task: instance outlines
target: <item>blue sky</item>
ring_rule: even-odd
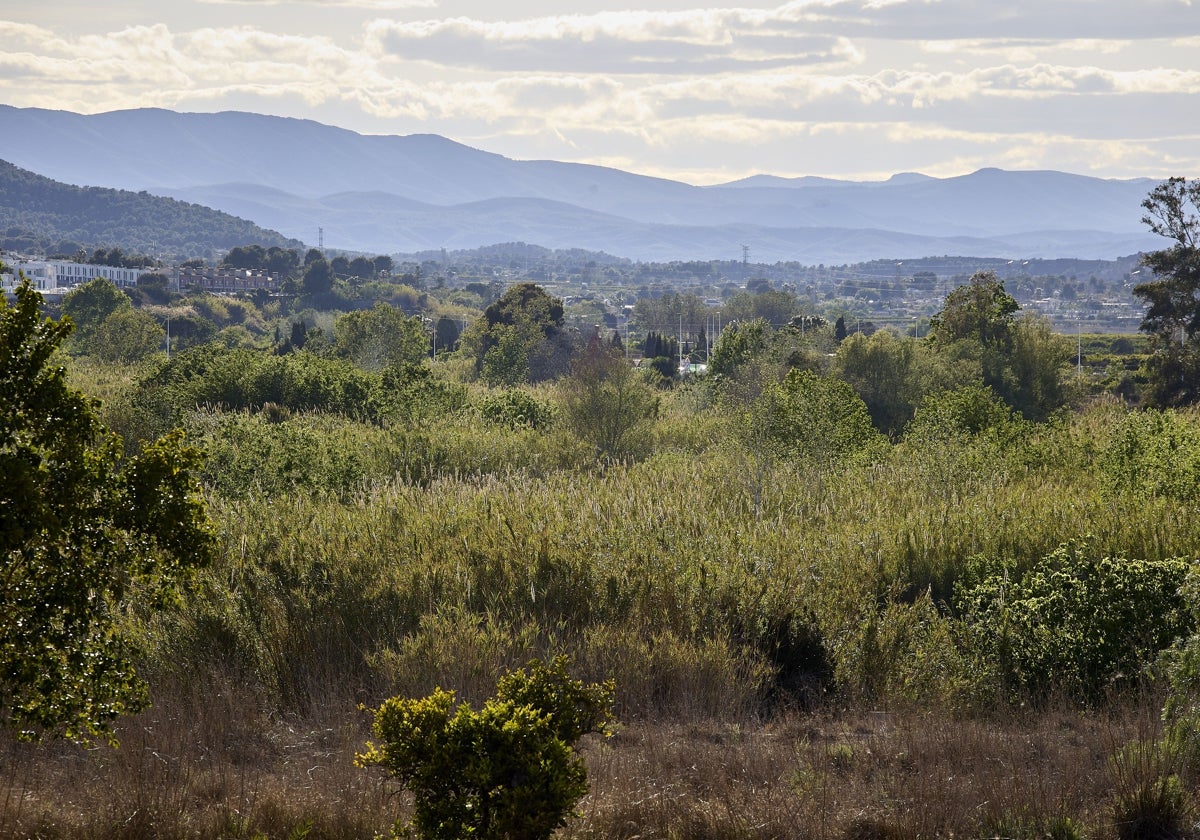
[[[108,3],[0,1],[0,102],[90,113],[146,106],[188,111],[244,110],[312,119],[370,134],[434,133],[515,158],[547,158],[593,163],[697,183],[717,183],[757,173],[879,179],[907,170],[948,177],[984,167],[1061,170],[1104,177],[1200,176],[1200,1],[1088,2],[1081,0],[807,0],[706,5],[696,0],[506,0],[118,0]]]

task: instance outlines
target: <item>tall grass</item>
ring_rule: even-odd
[[[407,806],[348,762],[366,727],[354,709],[394,693],[421,695],[440,685],[473,702],[491,694],[497,674],[534,656],[568,653],[582,678],[615,680],[624,734],[592,753],[593,794],[569,837],[792,837],[1069,836],[1077,819],[1097,838],[1115,836],[1107,754],[1124,739],[1102,733],[1157,702],[1118,696],[1104,713],[997,707],[950,604],[966,569],[989,557],[1020,573],[1067,541],[1084,541],[1095,554],[1147,559],[1194,557],[1200,541],[1196,475],[1200,417],[1179,412],[1157,427],[1128,420],[1124,409],[1106,404],[1048,424],[904,440],[847,463],[817,465],[764,452],[699,390],[669,398],[655,431],[656,454],[637,463],[598,463],[562,428],[493,423],[469,409],[421,424],[370,424],[331,415],[200,412],[189,417],[193,438],[209,450],[208,500],[222,550],[178,612],[128,616],[158,704],[125,724],[122,751],[33,753],[9,744],[9,770],[0,836],[366,836],[385,831]],[[1114,451],[1160,452],[1165,436],[1185,444],[1153,471],[1125,469]],[[72,791],[58,810],[36,799],[47,791]]]
[[[594,469],[530,468],[527,449],[473,473],[458,470],[334,483],[335,491],[300,487],[274,494],[242,484],[240,494],[214,494],[209,503],[222,540],[222,558],[182,616],[155,618],[147,629],[147,653],[159,663],[230,662],[290,707],[303,708],[322,682],[331,680],[373,692],[430,690],[476,660],[480,685],[527,655],[565,651],[590,670],[589,678],[616,678],[626,713],[712,715],[758,708],[783,683],[818,691],[926,697],[952,694],[973,675],[958,673],[946,606],[963,569],[976,557],[1003,559],[1026,568],[1068,540],[1086,540],[1097,554],[1153,559],[1188,555],[1200,541],[1200,523],[1180,501],[1137,492],[1114,492],[1095,455],[1105,441],[1080,442],[1078,426],[1062,423],[1002,449],[980,440],[959,440],[960,450],[899,445],[873,463],[831,469],[773,460],[766,479],[747,470],[745,453],[716,445],[699,454],[666,451],[641,463]],[[666,675],[705,702],[667,703],[649,674]],[[429,433],[446,449],[484,437],[459,424]],[[365,430],[358,437],[372,453],[390,432]],[[342,428],[336,450],[345,451],[354,431]],[[934,466],[961,457],[967,467]]]

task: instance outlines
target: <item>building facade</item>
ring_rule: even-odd
[[[263,289],[274,292],[278,290],[279,282],[278,276],[264,271],[245,269],[202,269],[180,268],[175,271],[173,277],[173,288],[180,291],[195,289],[217,294],[228,294]]]
[[[39,291],[45,294],[59,294],[97,278],[106,278],[119,288],[136,288],[138,277],[151,271],[150,269],[135,269],[78,263],[69,261],[18,259],[11,264],[12,275],[4,275],[5,289],[11,291],[21,274],[25,275]]]

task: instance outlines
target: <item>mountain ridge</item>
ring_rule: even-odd
[[[884,181],[858,182],[807,176],[791,178],[762,174],[726,184],[701,186],[594,165],[542,160],[515,160],[434,134],[366,135],[313,121],[233,111],[204,114],[145,109],[90,115],[0,105],[0,158],[60,181],[139,190],[213,207],[310,243],[322,227],[327,245],[348,250],[389,253],[429,247],[477,247],[519,239],[554,248],[581,247],[639,260],[732,258],[748,245],[756,260],[832,263],[932,255],[947,247],[978,247],[991,254],[1023,258],[1111,258],[1162,245],[1142,227],[1140,202],[1157,182],[1151,179],[1116,180],[1049,171],[1008,171],[991,168],[948,178],[901,172]]]

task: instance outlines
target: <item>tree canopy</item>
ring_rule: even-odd
[[[1183,178],[1172,178],[1156,187],[1142,204],[1148,213],[1142,219],[1153,232],[1173,240],[1173,246],[1144,255],[1143,263],[1153,271],[1154,279],[1134,287],[1133,294],[1148,304],[1140,328],[1151,336],[1153,353],[1146,367],[1150,381],[1149,402],[1161,406],[1187,405],[1200,401],[1200,244],[1200,181],[1189,182]]]
[[[0,299],[0,542],[3,571],[0,578],[0,712],[23,738],[55,733],[75,738],[109,734],[112,719],[147,705],[146,687],[134,672],[130,644],[120,631],[120,616],[130,609],[163,607],[173,599],[186,572],[210,561],[214,545],[194,474],[200,456],[175,433],[157,441],[132,459],[122,460],[120,439],[100,426],[94,404],[67,386],[64,368],[54,366],[52,357],[72,329],[69,321],[40,320],[40,296],[23,280],[13,306]]]

